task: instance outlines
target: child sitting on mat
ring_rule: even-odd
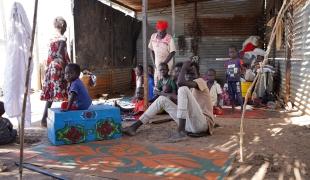
[[[219,85],[215,79],[216,75],[216,71],[213,69],[209,69],[206,74],[205,76],[207,84],[208,87],[210,92],[212,105],[213,105],[213,113],[217,115],[223,114],[222,113],[222,111],[220,102],[222,98],[222,94],[223,92],[221,86]]]
[[[138,120],[140,116],[144,113],[144,88],[142,87],[140,87],[136,89],[136,93],[135,98],[134,98],[132,103],[134,104],[134,108],[125,108],[121,107],[115,100],[115,106],[120,108],[121,112],[128,115],[128,117],[133,117],[129,119],[131,119]]]
[[[83,83],[79,78],[80,72],[80,66],[77,64],[71,63],[66,66],[65,71],[65,78],[70,85],[69,86],[68,90],[69,98],[68,102],[62,102],[61,107],[62,111],[79,110],[85,110],[89,108],[92,102],[92,100],[88,93],[88,92]]]

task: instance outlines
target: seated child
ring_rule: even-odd
[[[142,65],[138,65],[135,69],[136,79],[136,89],[142,87],[143,87],[143,67]]]
[[[220,107],[220,101],[222,97],[221,96],[223,92],[221,87],[217,82],[215,79],[216,75],[216,71],[213,69],[209,69],[206,74],[207,84],[208,87],[210,91],[212,105],[215,107]]]
[[[77,64],[71,63],[66,66],[65,71],[65,77],[67,81],[69,84],[68,92],[69,96],[69,101],[67,102],[63,102],[61,106],[62,111],[79,110],[85,110],[89,108],[92,102],[92,100],[88,93],[88,92],[81,80],[79,79],[80,71],[80,66]]]
[[[213,69],[209,69],[206,74],[207,85],[208,87],[210,92],[211,100],[213,107],[213,114],[218,115],[222,115],[223,113],[221,106],[223,103],[221,105],[222,96],[223,92],[221,87],[217,82],[215,79],[216,75],[216,71]]]
[[[175,95],[177,91],[177,87],[175,81],[168,75],[169,69],[167,63],[161,63],[159,66],[159,70],[161,75],[161,79],[158,81],[157,86],[157,87],[154,91],[155,96],[156,96],[154,100],[158,97],[161,96],[165,96],[170,98],[171,96]]]
[[[144,113],[144,98],[143,100],[144,95],[144,91],[143,87],[139,87],[141,88],[137,88],[135,97],[132,102],[133,104],[134,102],[134,108],[125,108],[121,107],[115,100],[115,106],[120,108],[121,112],[123,113],[127,113],[128,116],[134,116],[132,117],[136,120],[138,120],[140,116]]]
[[[4,145],[12,142],[16,140],[17,132],[14,128],[13,130],[13,125],[11,123],[8,119],[2,117],[2,116],[5,112],[4,106],[3,102],[0,101],[0,145]]]

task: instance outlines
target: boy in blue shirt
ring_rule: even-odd
[[[228,90],[233,112],[235,109],[235,105],[238,104],[242,107],[241,108],[242,110],[243,101],[241,93],[241,88],[240,77],[243,66],[243,61],[239,58],[237,50],[237,48],[232,46],[229,49],[229,55],[230,59],[229,60],[225,62],[226,73],[226,77],[228,86]]]
[[[92,100],[88,93],[88,92],[83,83],[79,78],[80,72],[80,66],[77,64],[71,63],[66,66],[65,71],[65,78],[69,84],[68,92],[69,96],[69,98],[68,102],[64,102],[62,105],[62,110],[64,111],[77,110],[85,110],[89,108],[92,102]]]

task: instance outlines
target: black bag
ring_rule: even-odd
[[[0,118],[0,145],[4,145],[15,141],[16,140],[17,132],[14,128],[13,130],[13,126],[12,124],[8,119],[4,118]]]

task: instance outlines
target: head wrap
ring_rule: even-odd
[[[158,30],[166,30],[168,27],[168,22],[166,21],[157,21],[156,28]]]
[[[263,51],[265,50],[259,48],[255,48],[253,52],[254,55],[257,56],[265,56],[266,52],[267,51]]]

